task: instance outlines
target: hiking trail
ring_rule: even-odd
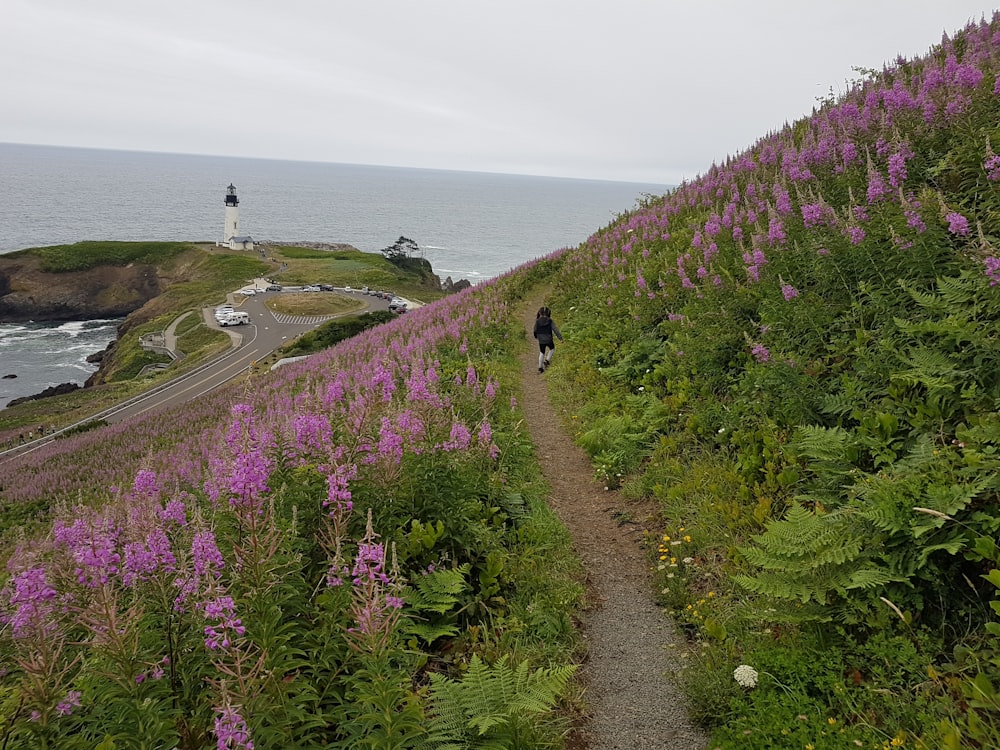
[[[588,455],[566,434],[548,393],[547,374],[538,373],[538,348],[531,336],[536,310],[545,302],[540,290],[525,303],[524,320],[531,346],[522,361],[522,405],[544,476],[552,488],[549,503],[568,530],[586,571],[586,605],[581,626],[587,655],[581,667],[588,713],[586,725],[574,729],[566,745],[571,750],[704,750],[709,738],[689,720],[683,695],[670,678],[682,668],[687,647],[670,618],[655,605],[648,558],[643,546],[647,526],[655,533],[656,507],[625,500],[618,492],[607,492],[595,477]],[[563,355],[558,343],[553,360]]]

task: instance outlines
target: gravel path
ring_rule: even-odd
[[[644,523],[654,518],[655,507],[639,507],[606,490],[596,481],[588,456],[565,434],[548,394],[547,376],[537,373],[537,345],[533,345],[523,360],[522,403],[545,477],[552,487],[551,506],[568,529],[586,569],[588,601],[583,623],[587,654],[583,669],[589,724],[575,731],[566,747],[576,750],[703,750],[709,739],[689,721],[681,694],[669,678],[680,668],[685,645],[668,617],[654,604],[648,558],[642,546]],[[527,302],[524,321],[530,336],[535,316],[544,299],[539,296]]]

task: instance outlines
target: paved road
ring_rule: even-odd
[[[276,315],[265,306],[264,298],[276,293],[268,293],[247,298],[236,308],[250,315],[251,324],[220,329],[243,338],[237,348],[205,365],[137,398],[113,408],[102,417],[109,422],[120,422],[152,410],[189,401],[245,373],[255,363],[298,336],[337,316],[312,316],[296,318],[286,315]],[[350,311],[341,315],[354,315],[371,310],[388,309],[387,301],[355,293],[347,295],[366,303],[365,310]],[[208,326],[218,328],[210,308],[204,312]]]

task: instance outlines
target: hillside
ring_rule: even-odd
[[[688,686],[698,715],[711,724],[723,723],[712,740],[727,748],[872,746],[872,742],[924,747],[997,747],[997,622],[998,510],[1000,251],[1000,27],[995,20],[966,28],[919,60],[899,60],[855,83],[848,93],[708,169],[705,175],[631,213],[558,258],[556,313],[570,342],[559,361],[560,397],[574,416],[573,426],[607,484],[635,498],[655,498],[665,519],[658,547],[658,592],[702,649]]]
[[[0,727],[14,746],[93,747],[112,735],[144,747],[559,748],[588,708],[575,672],[584,652],[575,626],[584,603],[581,569],[546,502],[559,457],[535,453],[523,411],[524,300],[545,296],[566,338],[545,378],[566,429],[592,457],[594,473],[615,503],[629,501],[645,528],[623,511],[618,520],[642,529],[657,605],[673,614],[687,642],[681,685],[713,748],[991,748],[1000,746],[1000,557],[995,540],[1000,523],[1000,292],[1000,16],[947,37],[920,60],[897,60],[795,122],[598,230],[587,242],[373,328],[308,359],[134,422],[77,435],[0,467],[10,577],[4,590]],[[663,711],[655,689],[629,710]],[[37,533],[20,536],[14,527],[34,518]],[[613,736],[622,714],[594,736]],[[613,541],[599,558],[614,565]]]

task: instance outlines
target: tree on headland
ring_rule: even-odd
[[[380,251],[387,260],[397,265],[409,258],[414,257],[419,255],[419,244],[413,240],[401,235],[393,244]]]

